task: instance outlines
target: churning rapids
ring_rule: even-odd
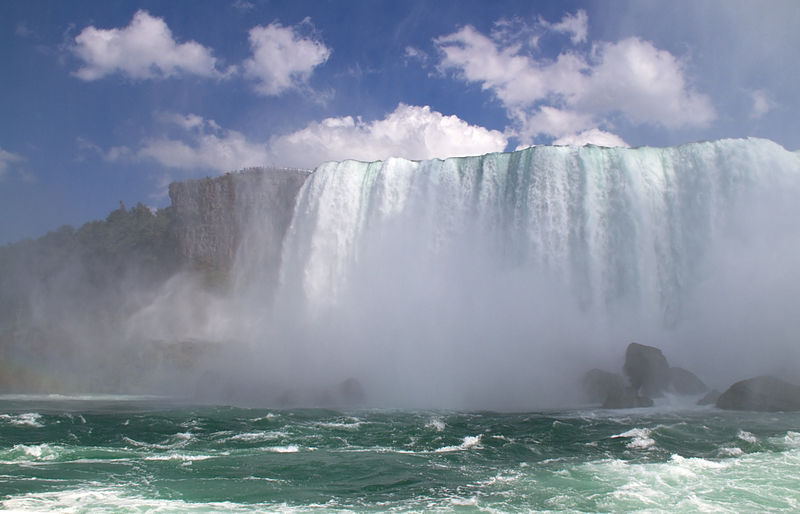
[[[731,413],[666,396],[653,407],[620,411],[586,408],[577,389],[581,375],[590,368],[620,369],[624,346],[633,340],[662,348],[670,363],[690,369],[720,390],[742,378],[768,373],[797,381],[800,376],[800,228],[800,155],[764,139],[694,143],[672,148],[535,147],[515,152],[441,160],[325,163],[311,173],[299,192],[289,228],[274,253],[275,231],[269,215],[249,219],[225,291],[208,291],[186,274],[176,275],[119,323],[120,345],[148,341],[208,341],[209,353],[192,368],[146,378],[152,388],[119,392],[166,396],[0,396],[0,508],[15,510],[124,511],[313,510],[567,510],[590,511],[679,510],[753,511],[800,508],[800,417],[789,413]],[[334,386],[351,376],[364,386],[364,407],[336,407]]]

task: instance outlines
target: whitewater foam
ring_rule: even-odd
[[[265,447],[261,448],[265,451],[275,453],[296,453],[300,451],[300,446],[292,444],[292,445]],[[307,448],[307,450],[314,450],[311,448]]]
[[[59,446],[43,443],[30,445],[20,444],[16,444],[9,450],[0,454],[11,458],[10,463],[27,462],[42,462],[53,461],[57,459],[64,448]]]
[[[426,422],[425,428],[433,429],[439,432],[443,432],[446,427],[445,422],[439,418],[432,418],[427,424]]]
[[[5,422],[13,425],[26,426],[40,428],[44,426],[41,422],[42,416],[37,413],[24,413],[22,414],[12,415],[4,414],[0,414],[0,422]]]
[[[655,440],[650,437],[651,433],[651,429],[641,428],[635,428],[619,434],[612,435],[611,438],[629,438],[632,440],[626,444],[627,447],[633,449],[651,449],[655,444]]]
[[[480,434],[476,436],[468,436],[464,437],[460,445],[448,446],[442,447],[435,450],[436,453],[441,453],[470,450],[474,448],[477,449],[482,447],[480,445],[483,434]]]
[[[737,435],[737,437],[741,440],[749,443],[754,444],[758,442],[758,438],[751,433],[743,430],[740,430]]]

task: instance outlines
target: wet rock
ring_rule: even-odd
[[[627,347],[625,357],[624,372],[629,379],[631,385],[637,393],[647,397],[655,397],[660,396],[669,389],[671,376],[669,365],[661,350],[655,347],[643,345],[636,343],[632,343]]]
[[[737,382],[725,391],[717,400],[716,406],[722,409],[739,410],[766,411],[770,412],[779,411],[800,411],[800,387],[772,376],[762,376]]]
[[[708,390],[706,384],[692,372],[680,367],[672,367],[670,370],[670,385],[673,392],[684,395],[692,395],[704,393]]]
[[[649,407],[653,405],[653,400],[645,396],[640,395],[636,390],[631,387],[627,387],[616,393],[608,396],[605,400],[602,405],[603,408],[612,409],[623,409],[630,408]]]

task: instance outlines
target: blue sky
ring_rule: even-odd
[[[350,158],[370,160],[399,156],[415,159],[487,153],[536,144],[674,145],[697,140],[751,136],[771,138],[791,150],[800,150],[798,79],[800,3],[794,0],[754,2],[733,0],[656,2],[644,1],[258,1],[79,1],[6,0],[0,8],[0,244],[37,236],[60,226],[103,218],[120,203],[168,206],[168,182],[208,176],[257,165],[312,168],[322,161]]]

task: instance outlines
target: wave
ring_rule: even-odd
[[[300,451],[300,447],[297,445],[285,445],[287,446],[264,447],[263,450],[268,452],[279,453],[296,453]],[[306,449],[311,450],[311,447]]]
[[[211,459],[218,457],[214,455],[197,455],[173,453],[163,455],[153,455],[144,457],[144,461],[172,461],[174,460],[186,462],[199,461]]]
[[[471,449],[476,448],[481,448],[480,444],[483,436],[483,434],[480,434],[476,436],[468,436],[464,437],[460,445],[452,446],[446,446],[435,450],[435,453],[444,453],[449,452],[462,451]]]
[[[107,512],[243,512],[263,509],[268,510],[277,507],[266,504],[240,504],[225,501],[201,503],[195,503],[172,499],[155,499],[132,493],[123,487],[96,487],[88,486],[64,490],[39,493],[30,493],[10,496],[0,502],[0,509],[12,511],[33,511],[38,512],[49,511],[82,512],[100,511]]]
[[[625,432],[611,436],[612,439],[619,438],[629,438],[632,440],[626,444],[626,447],[633,449],[649,449],[655,445],[655,440],[650,437],[651,433],[651,429],[641,428],[634,428]]]
[[[39,414],[34,412],[32,413],[25,413],[16,415],[0,414],[0,422],[4,422],[13,425],[26,426],[40,428],[45,426],[40,422],[43,417]]]
[[[29,463],[46,462],[58,459],[64,447],[43,443],[41,444],[33,444],[29,445],[23,444],[17,444],[8,450],[0,450],[0,463],[7,464]]]
[[[439,418],[432,418],[425,426],[425,428],[437,430],[435,431],[439,432],[444,431],[446,427],[446,423]]]

